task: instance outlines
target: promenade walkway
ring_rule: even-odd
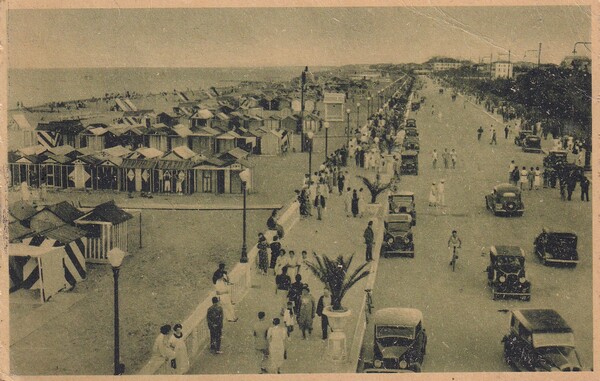
[[[253,278],[253,286],[242,301],[234,306],[239,319],[236,323],[225,322],[222,344],[223,355],[212,355],[207,348],[202,351],[199,358],[195,360],[188,374],[259,374],[259,357],[255,351],[252,330],[253,325],[257,320],[257,313],[263,310],[266,314],[266,319],[270,321],[279,314],[286,301],[286,293],[275,293],[274,275],[263,276],[256,274]],[[365,248],[362,235],[369,219],[367,216],[360,218],[345,217],[343,198],[334,192],[329,197],[324,219],[320,221],[316,219],[316,215],[307,219],[302,219],[287,233],[282,241],[283,247],[287,250],[294,250],[298,256],[302,250],[307,250],[310,259],[312,251],[334,257],[341,254],[347,257],[354,253],[353,268],[365,262]],[[303,341],[300,330],[296,327],[291,336],[288,348],[288,357],[281,369],[282,373],[330,373],[353,372],[356,365],[349,361],[337,364],[327,358],[327,341],[321,339],[321,319],[316,315],[314,322],[312,335]],[[343,305],[353,311],[345,330],[347,337],[347,350],[349,354],[355,337],[354,333],[363,304],[366,277],[352,288],[344,298]],[[302,282],[308,283],[316,304],[323,291],[323,284],[313,276],[309,269],[301,268]],[[353,177],[351,186],[359,186],[359,180],[354,177],[355,171],[351,169]]]

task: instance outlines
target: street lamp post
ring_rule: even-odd
[[[246,204],[247,190],[247,184],[250,180],[250,176],[249,169],[246,169],[240,172],[239,176],[241,180],[241,184],[243,196],[243,215],[242,238],[242,245],[241,252],[240,263],[247,263],[248,261],[247,251],[246,232],[246,214],[247,208]]]
[[[383,94],[380,90],[379,95],[379,107],[380,109],[383,108]]]
[[[120,375],[124,373],[124,364],[121,364],[120,360],[120,356],[119,311],[119,305],[118,284],[119,272],[125,253],[120,248],[112,248],[107,254],[108,259],[112,267],[114,280],[114,325],[114,375]]]
[[[360,103],[358,103],[356,104],[357,110],[357,130],[360,129]]]
[[[369,95],[367,98],[367,110],[368,118],[371,114],[371,98]]]
[[[301,140],[302,142],[301,149],[303,153],[305,149],[304,124],[304,116],[305,104],[304,97],[306,81],[308,71],[308,67],[307,65],[303,71],[302,70],[301,77],[301,102],[300,123],[300,127],[299,127],[301,135]]]
[[[347,140],[346,145],[349,149],[350,131],[350,116],[351,112],[350,108],[347,108],[346,110],[347,118],[347,123],[346,132]]]
[[[327,160],[328,154],[328,132],[330,125],[331,124],[327,121],[326,120],[323,124],[323,126],[325,130],[325,160]]]
[[[312,157],[313,143],[314,133],[310,130],[307,134],[307,140],[309,155],[309,166],[308,168],[309,172],[309,182],[312,182]]]

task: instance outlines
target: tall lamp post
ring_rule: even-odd
[[[312,183],[312,157],[313,143],[314,133],[310,130],[307,134],[307,142],[309,154],[309,168],[308,166],[309,174],[309,186],[311,181]]]
[[[114,280],[114,375],[120,375],[124,373],[125,367],[120,361],[120,355],[119,312],[118,282],[120,266],[126,253],[118,248],[112,248],[107,254],[108,259],[112,267]]]
[[[380,109],[383,108],[383,94],[381,90],[379,93],[379,107]]]
[[[360,103],[358,103],[356,104],[357,110],[357,130],[360,129]]]
[[[302,70],[301,77],[301,105],[300,120],[300,124],[299,128],[301,135],[302,146],[301,147],[303,153],[306,147],[305,148],[304,125],[304,116],[305,104],[304,97],[306,81],[308,71],[308,67],[307,65],[303,71]]]
[[[367,112],[368,118],[371,114],[371,98],[369,95],[367,98]]]
[[[240,259],[240,263],[247,263],[248,261],[247,251],[246,232],[246,213],[247,209],[246,205],[247,189],[247,185],[250,180],[250,172],[248,168],[240,172],[239,176],[241,180],[241,184],[243,196],[243,211],[242,242],[241,255]]]
[[[350,134],[350,116],[351,112],[350,108],[348,108],[346,109],[347,119],[347,123],[346,132],[347,140],[346,144],[347,148],[349,148]]]
[[[325,130],[325,160],[327,160],[328,154],[328,132],[330,125],[331,124],[327,121],[326,120],[323,124],[323,126]]]

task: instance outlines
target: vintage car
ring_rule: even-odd
[[[388,214],[384,221],[384,235],[381,250],[381,256],[386,258],[394,254],[407,256],[413,259],[415,252],[412,229],[413,224],[411,214],[401,213],[398,214]]]
[[[401,174],[403,175],[407,174],[418,175],[418,152],[411,150],[406,150],[401,153]]]
[[[419,109],[421,105],[419,102],[412,102],[411,105],[411,111],[415,112],[415,111],[419,110]]]
[[[550,150],[543,160],[543,165],[546,170],[550,168],[556,170],[561,166],[567,163],[567,156],[568,152],[564,150]]]
[[[541,139],[539,136],[535,135],[527,135],[522,141],[522,150],[525,152],[531,152],[538,153],[542,152],[541,145]]]
[[[410,370],[416,372],[420,372],[426,351],[427,339],[426,331],[423,326],[423,316],[420,310],[410,308],[384,308],[375,312],[374,317],[374,331],[373,366],[377,369],[391,369]]]
[[[514,137],[514,143],[519,146],[522,146],[524,140],[527,136],[532,135],[533,135],[533,130],[520,130],[518,135]]]
[[[529,302],[531,294],[531,283],[526,279],[524,251],[519,247],[515,246],[492,246],[489,251],[490,263],[486,269],[488,281],[488,286],[491,287],[493,300],[495,300],[499,297],[516,297]]]
[[[408,128],[416,128],[416,120],[411,118],[410,118],[406,120],[405,127]]]
[[[410,137],[405,138],[403,142],[403,148],[407,150],[411,150],[418,151],[420,150],[420,146],[419,139],[418,137],[408,136]]]
[[[389,214],[398,214],[403,213],[410,214],[412,218],[412,226],[416,225],[416,220],[415,197],[413,192],[405,191],[396,191],[398,192],[393,192],[388,195]]]
[[[406,127],[405,130],[405,137],[418,137],[419,135],[418,131],[417,131],[416,127]]]
[[[552,263],[561,264],[568,264],[574,266],[578,263],[579,260],[577,248],[577,235],[569,232],[557,232],[551,231],[547,228],[543,228],[541,233],[534,239],[534,252],[544,264]]]
[[[511,311],[510,324],[510,331],[502,340],[504,347],[504,356],[506,363],[520,370],[533,371],[582,371],[582,366],[575,348],[575,340],[573,331],[567,323],[554,309],[520,309]]]
[[[496,215],[502,214],[507,215],[513,215],[522,216],[525,209],[521,197],[521,191],[518,187],[507,183],[501,184],[494,187],[492,193],[485,196],[486,208],[492,211]]]

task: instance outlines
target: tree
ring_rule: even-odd
[[[363,182],[370,192],[371,196],[371,204],[376,203],[377,197],[380,193],[388,189],[392,185],[389,183],[380,183],[380,179],[378,174],[376,178],[373,182],[367,178],[362,176],[358,176]]]

